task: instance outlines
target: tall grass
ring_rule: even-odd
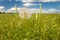
[[[60,14],[37,14],[38,16],[36,21],[36,16],[37,15],[33,14],[32,15],[29,19],[23,18],[25,19],[20,18],[19,14],[0,14],[0,40],[60,40]]]

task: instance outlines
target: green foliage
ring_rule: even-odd
[[[36,17],[35,14],[32,14],[31,18],[29,19],[24,19],[26,18],[23,19],[19,17],[19,14],[0,14],[0,40],[60,40],[60,14],[37,14],[38,16],[36,21]]]

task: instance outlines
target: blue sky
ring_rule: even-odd
[[[7,0],[6,1],[4,0],[0,0],[0,12],[2,10],[7,11],[7,10],[11,11],[12,8],[13,10],[15,3],[17,6],[17,8],[24,8],[25,7],[30,9],[34,9],[33,11],[37,11],[35,9],[40,10],[38,9],[40,9],[40,4],[42,4],[43,11],[46,12],[46,11],[49,12],[49,11],[52,12],[50,11],[55,12],[60,12],[60,2],[57,1],[53,2],[55,1],[50,2],[48,1],[44,2],[43,0],[42,2],[36,1],[32,1],[28,2],[30,1],[26,1],[16,0],[18,1],[14,0],[9,0],[11,1]]]

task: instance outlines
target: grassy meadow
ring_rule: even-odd
[[[52,13],[54,14],[36,14],[38,15],[36,20],[36,15],[34,14],[33,13],[29,19],[25,18],[21,19],[23,18],[20,18],[19,14],[0,14],[0,40],[60,40],[60,14],[56,14]]]

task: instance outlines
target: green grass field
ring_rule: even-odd
[[[0,40],[60,40],[60,14],[36,14],[38,15],[37,20],[35,14],[32,14],[31,18],[27,19],[25,18],[23,19],[19,17],[19,14],[0,14]]]

